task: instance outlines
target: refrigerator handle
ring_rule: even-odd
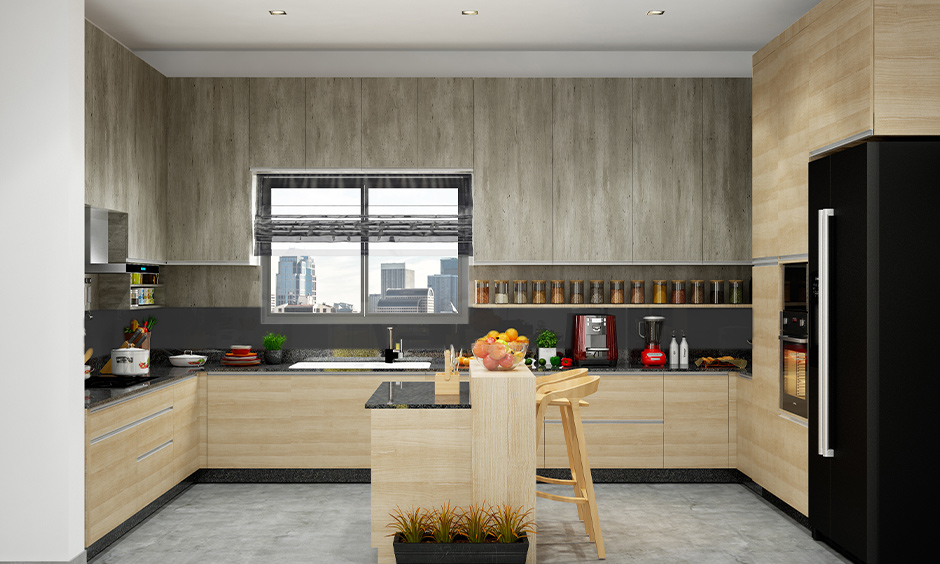
[[[818,454],[824,457],[834,457],[834,450],[830,447],[829,394],[830,356],[830,271],[831,258],[830,235],[830,219],[834,214],[834,210],[830,208],[818,209],[818,255],[819,259],[818,338],[819,370],[818,389]]]

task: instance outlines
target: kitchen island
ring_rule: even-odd
[[[475,360],[470,364],[470,381],[461,383],[460,396],[434,396],[434,382],[382,382],[365,406],[371,413],[371,491],[372,545],[377,548],[379,564],[394,562],[390,529],[386,527],[396,506],[406,510],[412,507],[434,508],[449,503],[453,506],[496,504],[531,509],[534,520],[536,455],[535,440],[535,378],[523,364],[510,371],[490,372]],[[535,563],[535,539],[530,537],[529,563]]]

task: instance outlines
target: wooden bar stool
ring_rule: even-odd
[[[537,491],[537,497],[576,504],[578,508],[578,517],[583,521],[590,540],[595,543],[599,559],[606,559],[589,461],[586,448],[580,411],[582,398],[596,392],[599,384],[600,376],[590,376],[585,374],[545,384],[537,390],[537,398],[536,449],[540,443],[542,426],[548,407],[559,406],[572,479],[557,479],[536,475],[538,482],[562,485],[571,485],[574,490],[574,496],[564,496]]]

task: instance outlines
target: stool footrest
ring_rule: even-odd
[[[570,479],[560,479],[547,477],[539,475],[536,475],[537,482],[553,484],[562,485],[574,485],[577,483],[576,480]]]
[[[536,491],[537,498],[539,497],[556,501],[574,503],[580,504],[581,503],[587,503],[588,499],[585,497],[578,497],[564,496],[553,494],[548,493],[540,491]]]

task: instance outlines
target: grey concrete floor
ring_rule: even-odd
[[[375,563],[376,557],[369,541],[370,492],[368,484],[198,484],[190,488],[93,559],[90,564],[132,563],[136,564],[243,563]],[[809,532],[743,486],[735,484],[597,484],[596,491],[608,563],[783,564],[848,563],[825,545],[812,540]],[[537,507],[537,559],[540,564],[598,562],[594,545],[588,541],[574,505],[539,499]],[[568,495],[570,488],[540,485],[540,489]]]

